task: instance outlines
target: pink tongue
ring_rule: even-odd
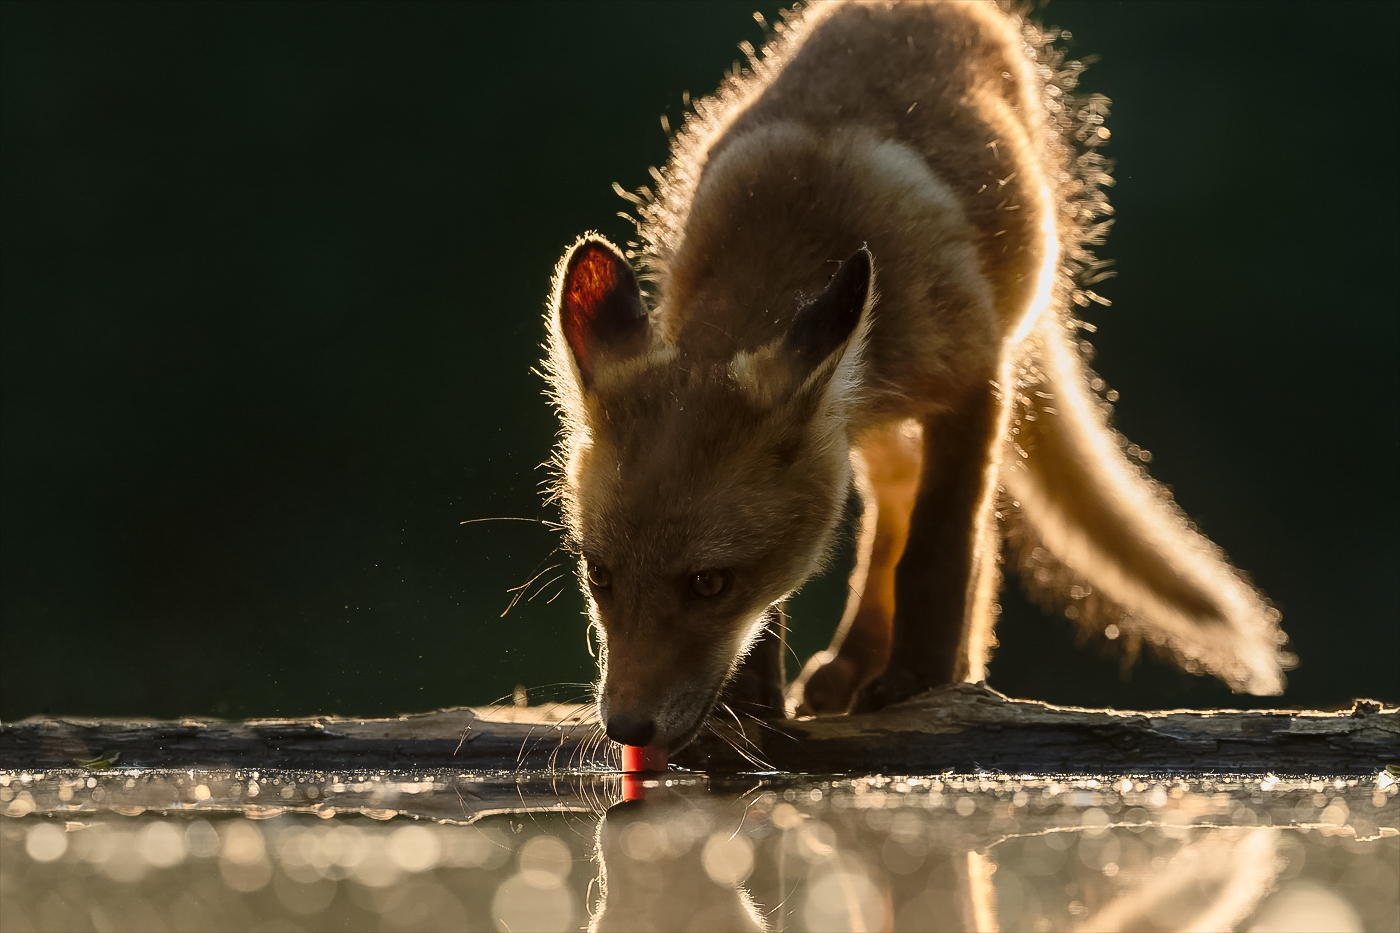
[[[624,745],[622,753],[622,771],[631,773],[657,771],[664,771],[667,766],[667,754],[664,749],[648,746],[638,746]]]

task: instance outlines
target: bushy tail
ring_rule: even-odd
[[[1026,344],[1029,352],[1014,394],[1012,447],[1004,459],[1003,483],[1011,516],[1010,539],[1020,546],[1022,576],[1031,594],[1084,624],[1120,632],[1130,646],[1146,641],[1176,658],[1187,670],[1207,669],[1241,693],[1280,694],[1293,659],[1281,649],[1285,638],[1278,624],[1280,616],[1227,560],[1220,549],[1193,529],[1164,486],[1152,480],[1106,421],[1105,405],[1092,390],[1075,346],[1058,316],[1047,314]]]

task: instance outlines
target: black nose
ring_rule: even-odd
[[[656,723],[648,716],[620,712],[609,715],[605,730],[609,738],[624,745],[647,746],[656,735]]]

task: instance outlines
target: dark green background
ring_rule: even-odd
[[[493,700],[513,688],[590,680],[580,599],[567,576],[502,620],[508,590],[551,563],[556,537],[542,525],[458,522],[488,516],[554,517],[537,495],[554,430],[534,365],[550,271],[564,246],[586,228],[626,238],[612,181],[635,188],[667,153],[658,114],[679,120],[681,91],[711,91],[742,40],[761,41],[752,3],[496,5],[31,4],[0,4],[0,440],[0,718],[47,713],[182,715],[379,714]],[[1361,694],[1397,700],[1396,311],[1396,4],[1129,4],[1058,2],[1044,16],[1074,30],[1073,53],[1101,55],[1085,86],[1112,96],[1118,223],[1102,255],[1119,260],[1110,309],[1094,309],[1098,369],[1122,394],[1116,424],[1155,455],[1153,473],[1278,604],[1301,660],[1284,702],[1331,705]],[[1141,706],[1256,702],[1152,661],[1124,680],[1102,641],[1076,649],[1071,624],[1030,607],[1011,587],[991,682],[1012,695]],[[802,655],[823,645],[838,614],[845,584],[836,576],[812,584],[792,608]]]

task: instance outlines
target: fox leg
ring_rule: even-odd
[[[919,479],[921,457],[919,424],[911,419],[867,432],[853,450],[857,487],[861,495],[863,508],[856,566],[851,575],[849,600],[841,623],[828,649],[811,657],[789,693],[789,709],[797,715],[846,712],[859,688],[883,671],[889,661],[895,609],[895,569],[906,542]]]
[[[862,689],[852,707],[859,710],[877,709],[933,687],[984,676],[998,581],[999,533],[992,516],[1007,407],[994,395],[989,380],[986,388],[976,391],[958,408],[924,420],[923,453],[917,495],[909,522],[908,538],[894,573],[895,604],[889,662],[884,671]]]

